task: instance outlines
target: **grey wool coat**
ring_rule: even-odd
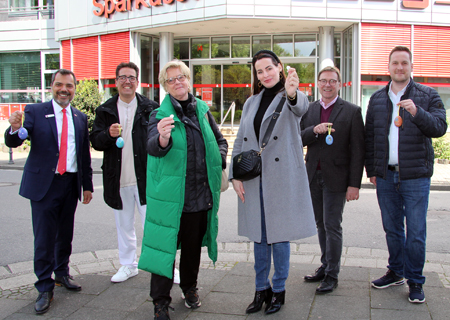
[[[243,182],[245,193],[245,200],[244,204],[238,197],[238,234],[256,242],[261,242],[261,218],[260,179],[262,184],[267,240],[268,244],[299,239],[315,235],[316,229],[310,194],[308,179],[303,158],[303,148],[301,136],[300,121],[302,116],[308,109],[309,104],[305,95],[297,90],[297,105],[291,106],[287,98],[266,148],[262,153],[262,176]],[[233,147],[232,158],[240,153],[251,149],[260,150],[254,129],[253,122],[261,101],[262,93],[251,96],[244,104],[239,130]],[[277,94],[268,108],[261,123],[260,140],[262,140],[270,122],[271,116],[285,92],[284,91]],[[233,179],[233,164],[231,163],[229,179]]]

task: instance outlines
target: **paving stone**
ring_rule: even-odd
[[[370,306],[370,299],[367,295],[359,296],[356,295],[351,298],[351,304],[348,296],[329,296],[332,294],[327,294],[325,295],[316,295],[311,312],[311,316],[310,319],[321,319],[346,320],[351,319],[370,320],[371,318],[369,304]]]
[[[249,254],[245,252],[245,253],[224,252],[219,252],[218,255],[218,260],[216,261],[247,261],[248,257]],[[208,260],[210,261],[209,257],[208,256],[206,260],[202,254],[202,261]]]
[[[78,319],[89,320],[105,319],[112,320],[116,320],[125,319],[129,312],[124,311],[114,310],[102,309],[94,308],[82,307],[65,319],[80,320]]]
[[[377,259],[357,258],[346,257],[341,259],[342,262],[340,263],[344,266],[351,266],[360,267],[373,268],[377,266]]]
[[[19,300],[3,298],[1,299],[0,300],[0,319],[3,319],[19,310],[23,308],[27,305],[30,304],[30,301],[24,300]]]
[[[140,305],[146,301],[149,293],[148,290],[138,289],[134,288],[130,288],[126,286],[122,286],[118,285],[112,286],[106,290],[99,296],[94,296],[92,300],[85,307],[113,310],[126,311],[133,311],[137,309]],[[120,300],[117,298],[120,297]]]
[[[0,266],[0,277],[4,276],[8,276],[12,274],[3,266]]]
[[[90,295],[98,295],[105,291],[113,285],[110,280],[110,276],[88,275],[81,275],[74,278],[82,287],[82,291],[79,293]]]
[[[424,268],[424,272],[430,272],[443,273],[444,271],[442,265],[438,263],[432,263],[426,262]]]
[[[96,255],[98,259],[118,259],[118,249],[114,249],[110,250],[103,250],[95,251],[95,255]]]
[[[88,274],[101,272],[106,271],[113,270],[114,268],[110,261],[103,261],[101,262],[97,262],[82,264],[78,265],[78,268],[80,272],[80,274]]]
[[[372,249],[368,248],[349,247],[348,247],[345,254],[347,255],[354,256],[358,256],[369,257],[371,254],[371,250]]]
[[[36,282],[37,278],[34,274],[24,274],[26,275],[22,275],[10,278],[0,280],[0,288],[1,290],[5,290],[19,287],[32,284]]]
[[[321,253],[320,246],[317,244],[300,244],[299,250],[298,251],[302,253],[312,253],[319,254]]]
[[[244,242],[240,243],[225,243],[225,247],[223,250],[227,251],[236,252],[240,252],[244,251],[247,252],[248,250],[248,244],[247,242]],[[219,254],[220,255],[222,252],[219,253]]]
[[[427,320],[431,318],[428,312],[424,312],[411,310],[405,310],[385,309],[371,309],[371,320],[384,320],[388,319],[403,320]],[[441,318],[443,320],[446,318]]]
[[[313,261],[315,256],[313,255],[305,255],[291,254],[290,257],[290,263],[300,263],[311,264]]]
[[[33,261],[25,261],[27,262],[22,262],[10,264],[8,266],[11,271],[14,275],[14,273],[28,272],[33,271],[34,264]]]
[[[219,314],[217,314],[206,313],[199,311],[195,310],[194,312],[190,313],[186,319],[197,320],[243,320],[247,318],[246,314],[241,316],[237,315]],[[201,307],[200,309],[197,310],[201,310]]]
[[[92,252],[85,252],[81,253],[76,253],[71,255],[70,258],[70,263],[73,264],[78,264],[82,263],[93,262],[98,260],[94,255]]]
[[[389,256],[389,254],[387,250],[376,249],[372,249],[371,252],[371,256],[376,257],[385,258],[387,260]]]

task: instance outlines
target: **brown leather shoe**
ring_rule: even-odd
[[[315,270],[315,274],[311,275],[306,275],[304,278],[305,281],[310,282],[318,282],[324,279],[325,277],[325,268],[323,265],[318,268],[318,269]]]
[[[55,280],[56,287],[57,286],[64,286],[66,289],[74,291],[79,291],[83,288],[80,285],[73,281],[73,277],[68,275],[67,276],[57,277],[56,275]]]
[[[53,291],[49,291],[51,292],[40,292],[35,304],[35,310],[36,314],[43,314],[47,312],[49,310],[51,301],[53,300]]]

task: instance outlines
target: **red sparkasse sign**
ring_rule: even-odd
[[[93,13],[97,16],[101,16],[104,14],[106,18],[113,14],[115,11],[120,12],[132,11],[132,0],[93,0],[93,4],[99,11],[94,10]],[[152,6],[160,6],[164,4],[174,4],[175,0],[133,0],[135,9],[140,9],[141,4],[142,6],[149,8]],[[176,0],[176,1],[180,2],[184,2],[186,0]]]

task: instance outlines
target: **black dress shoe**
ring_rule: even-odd
[[[49,291],[51,292],[40,292],[35,304],[35,310],[36,314],[43,314],[47,312],[49,310],[51,301],[53,300],[53,291]]]
[[[273,296],[270,305],[266,306],[265,313],[266,315],[278,312],[281,308],[281,307],[285,302],[285,292],[287,291],[282,291],[284,292],[274,293],[273,292]]]
[[[324,294],[332,292],[338,285],[338,279],[332,277],[327,275],[322,281],[319,286],[316,290],[317,293]]]
[[[75,291],[79,291],[83,288],[80,285],[73,281],[73,277],[68,275],[67,276],[57,277],[56,275],[55,280],[56,287],[57,286],[64,286],[66,289]]]
[[[270,303],[272,298],[273,293],[271,288],[261,291],[257,291],[255,292],[255,296],[253,302],[247,307],[246,312],[247,313],[254,313],[260,311],[262,308],[263,303],[267,303],[266,304],[267,307]]]
[[[304,276],[304,280],[308,282],[317,282],[323,280],[325,276],[325,268],[323,265],[318,268],[318,269],[315,270],[315,274],[311,275],[308,275]]]

